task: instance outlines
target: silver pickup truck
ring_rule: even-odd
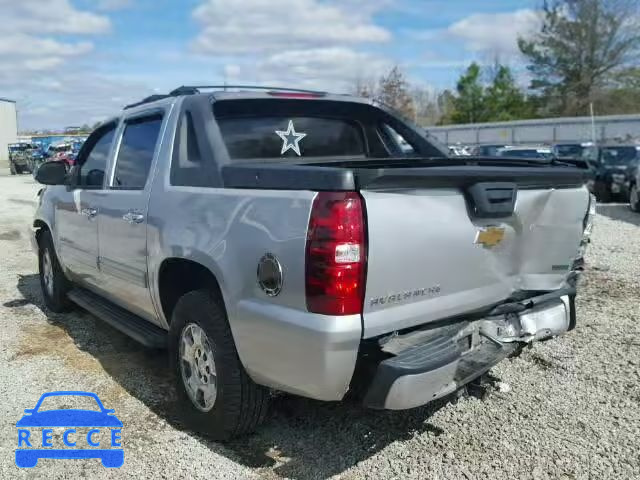
[[[463,157],[450,158],[421,131],[389,110],[366,99],[307,91],[182,87],[166,95],[157,95],[125,108],[121,115],[97,127],[81,149],[75,167],[67,174],[60,162],[44,163],[35,176],[43,185],[33,225],[33,242],[39,258],[41,284],[47,307],[58,313],[74,302],[150,348],[168,347],[186,419],[215,438],[224,439],[251,431],[263,420],[272,391],[281,391],[325,401],[340,401],[349,390],[368,407],[379,409],[409,409],[450,394],[531,342],[552,338],[575,327],[575,289],[595,206],[584,184],[585,171],[555,160]]]

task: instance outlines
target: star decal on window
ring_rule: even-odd
[[[308,135],[305,133],[296,133],[292,120],[289,120],[288,127],[286,131],[274,131],[283,141],[283,145],[281,151],[281,155],[291,149],[299,156],[301,156],[300,147],[299,142]]]

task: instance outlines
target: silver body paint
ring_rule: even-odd
[[[514,216],[505,220],[488,222],[470,220],[463,195],[456,190],[361,191],[366,205],[369,249],[364,315],[330,317],[307,312],[305,300],[305,245],[310,212],[316,192],[187,187],[171,186],[168,175],[182,98],[173,98],[128,110],[119,121],[103,190],[83,190],[49,185],[41,196],[34,226],[46,224],[51,231],[58,258],[69,278],[165,330],[171,321],[163,315],[158,288],[158,272],[166,259],[187,259],[206,267],[218,280],[240,359],[251,378],[259,384],[321,400],[341,400],[352,378],[361,340],[460,314],[504,300],[517,289],[552,290],[562,286],[582,238],[582,222],[590,200],[586,188],[554,190],[523,190],[519,192]],[[108,190],[125,118],[149,111],[164,111],[160,140],[145,189],[137,191]],[[279,296],[267,296],[256,280],[257,263],[267,253],[275,255],[282,266],[283,284]],[[507,229],[504,241],[491,249],[473,243],[478,227],[496,224]],[[418,290],[423,293],[396,301],[372,304],[370,300]],[[122,216],[133,211],[145,216],[142,223],[127,223]]]

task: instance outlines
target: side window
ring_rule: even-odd
[[[393,128],[387,124],[383,124],[382,128],[385,138],[390,142],[393,149],[397,153],[408,156],[416,154],[416,152],[413,146]]]
[[[171,165],[170,176],[170,184],[176,186],[187,186],[210,187],[215,185],[214,174],[213,175],[214,164],[212,159],[203,154],[202,144],[195,127],[193,115],[190,111],[185,111],[180,120],[178,128],[175,148]]]
[[[125,190],[139,190],[144,189],[150,170],[159,136],[163,116],[158,114],[134,119],[126,122],[116,161],[114,176],[111,188]]]
[[[81,162],[78,180],[78,186],[82,188],[102,188],[109,154],[112,142],[115,134],[116,126],[105,127],[102,131],[97,132],[95,140],[90,140],[86,154],[82,154],[85,158],[80,160]]]

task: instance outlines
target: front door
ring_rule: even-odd
[[[56,207],[56,229],[58,236],[59,253],[63,263],[73,280],[79,283],[98,287],[100,282],[97,263],[98,255],[98,206],[104,193],[105,174],[116,128],[116,123],[103,126],[95,131],[87,140],[78,156],[78,162],[68,194]]]
[[[130,311],[151,321],[155,321],[156,316],[150,293],[147,268],[147,215],[151,184],[151,175],[153,163],[158,148],[163,117],[162,113],[152,113],[125,119],[120,143],[115,156],[115,163],[107,187],[108,191],[99,207],[99,236],[100,240],[99,263],[103,281],[103,287],[108,297]]]

